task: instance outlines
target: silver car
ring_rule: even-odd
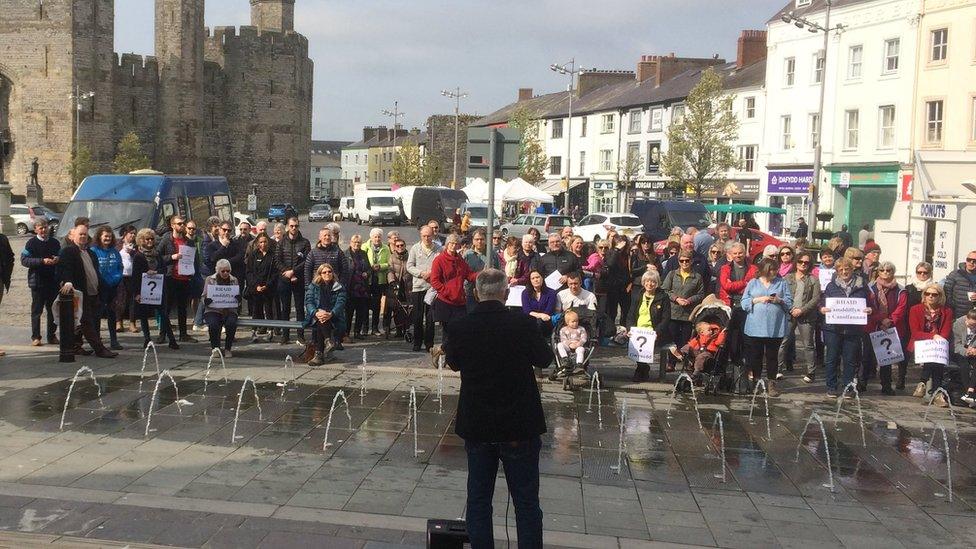
[[[333,214],[331,207],[327,204],[315,204],[310,207],[308,218],[309,221],[331,221]]]
[[[572,219],[568,216],[561,215],[541,214],[520,214],[513,221],[503,224],[500,229],[501,229],[503,236],[512,236],[520,239],[524,235],[528,233],[530,229],[534,228],[539,231],[541,237],[537,245],[540,250],[544,249],[547,242],[546,235],[551,232],[557,232],[566,227],[573,227]]]

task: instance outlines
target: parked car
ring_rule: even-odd
[[[644,232],[644,228],[639,217],[633,214],[614,212],[612,213],[598,213],[590,214],[581,219],[574,230],[574,234],[580,236],[586,241],[595,242],[606,237],[609,229],[614,228],[618,234],[626,236],[631,239]]]
[[[274,203],[269,207],[267,217],[269,221],[285,221],[290,218],[298,215],[297,210],[289,203]]]
[[[60,223],[60,214],[53,211],[42,205],[37,205],[29,208],[31,210],[34,217],[41,216],[47,220],[49,225],[50,234],[55,234]],[[33,225],[29,228],[33,231]]]
[[[15,224],[17,235],[25,235],[33,230],[33,216],[28,207],[23,204],[12,204],[10,207],[10,215],[13,219]]]
[[[353,196],[346,196],[340,198],[339,212],[343,220],[352,221],[355,215],[355,200]]]
[[[332,208],[327,204],[315,204],[310,207],[308,218],[309,221],[331,221],[333,213]]]
[[[751,243],[747,256],[754,262],[761,256],[765,247],[771,244],[779,247],[785,242],[765,232],[751,229],[754,236],[758,235],[759,238],[754,239]],[[659,256],[663,253],[668,241],[666,239],[655,242],[654,249]],[[736,239],[739,231],[738,227],[731,227],[731,234],[734,241]],[[707,229],[710,235],[715,235],[715,227],[713,226]]]
[[[520,239],[524,235],[528,233],[529,229],[534,228],[538,230],[542,236],[536,247],[543,251],[547,243],[546,237],[547,233],[561,230],[564,227],[573,227],[572,219],[568,216],[547,214],[520,214],[512,221],[504,224],[499,228],[504,236],[513,236]]]

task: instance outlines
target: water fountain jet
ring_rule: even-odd
[[[947,477],[948,500],[949,504],[953,502],[953,493],[951,469],[951,459],[947,433],[944,427],[941,423],[936,424],[929,442],[929,446],[926,450],[925,455],[927,457],[929,452],[934,446],[936,434],[941,432],[943,440],[944,451],[946,459]],[[937,496],[942,496],[942,494],[934,494]]]
[[[627,405],[626,407],[626,400],[622,400],[619,422],[618,460],[616,465],[611,465],[610,468],[614,473],[619,474],[622,469],[622,463],[625,444],[624,436],[625,432]]]
[[[690,388],[690,392],[693,399],[694,407],[696,414],[696,419],[700,429],[704,429],[701,420],[699,406],[696,391],[695,391],[693,378],[688,374],[683,372],[678,377],[675,382],[671,400],[667,410],[667,417],[670,418],[673,405],[676,400],[680,383],[683,379],[688,381]]]
[[[348,430],[352,430],[350,410],[348,401],[343,390],[339,389],[334,396],[328,416],[323,445],[323,451],[325,451],[327,447],[332,445],[328,442],[333,415],[337,406],[338,400],[341,397],[345,406],[345,412],[347,416],[348,424]]]
[[[602,405],[601,384],[601,380],[598,372],[595,371],[591,377],[588,400],[587,413],[592,413],[593,396],[595,391],[597,398],[597,409],[599,426],[602,428]]]
[[[862,443],[862,447],[866,447],[866,440],[863,415],[859,393],[857,386],[857,381],[856,379],[847,385],[838,397],[836,410],[834,420],[834,429],[839,431],[838,423],[843,403],[849,390],[853,393],[857,407]]]
[[[157,378],[151,398],[144,434],[147,438],[149,436],[152,416],[160,387],[164,377],[168,377],[173,385],[175,393],[175,402],[178,412],[182,415],[181,399],[179,398],[178,385],[168,369],[161,371]]]
[[[215,358],[220,358],[220,364],[225,384],[227,383],[228,379],[227,380],[225,361],[223,353],[219,348],[213,348],[206,367],[204,379],[205,383],[204,390],[207,388],[209,381],[209,375]]]
[[[260,401],[257,392],[254,380],[249,376],[244,379],[239,395],[237,405],[235,409],[235,416],[233,424],[231,444],[235,443],[238,438],[244,437],[236,435],[236,431],[240,414],[243,396],[249,381],[251,384],[254,396],[255,402],[259,412],[259,420],[263,420],[263,412],[260,405]]]
[[[412,386],[409,394],[408,415],[408,421],[407,428],[410,428],[412,424],[414,439],[414,457],[416,457],[424,451],[418,449],[418,432],[417,425],[418,421],[417,416],[417,405],[416,388]]]
[[[762,387],[765,406],[766,420],[767,440],[771,440],[770,414],[769,411],[769,397],[765,379],[761,378],[756,382],[752,396],[750,406],[749,421],[751,425],[753,422],[753,414],[754,412],[756,399],[759,393],[760,386]]]
[[[724,434],[724,425],[721,412],[716,412],[711,429],[710,437],[714,444],[715,427],[718,426],[720,439],[720,446],[719,446],[722,465],[721,474],[716,474],[715,477],[720,479],[724,484],[727,480],[727,469],[725,445]]]
[[[91,379],[97,391],[98,399],[100,404],[104,409],[104,403],[102,400],[102,392],[94,373],[90,367],[84,366],[76,371],[69,386],[65,401],[60,423],[59,430],[63,430],[65,424],[66,414],[72,391],[78,379],[85,374]]]
[[[803,444],[803,438],[811,424],[815,421],[819,424],[821,431],[827,463],[829,478],[829,483],[822,485],[833,492],[834,490],[834,484],[829,447],[824,423],[817,412],[812,412],[799,436],[794,462],[798,462],[800,449]]]

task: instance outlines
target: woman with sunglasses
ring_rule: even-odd
[[[908,350],[914,353],[916,342],[925,340],[948,341],[951,348],[953,315],[952,309],[946,306],[946,295],[942,287],[935,283],[931,283],[923,288],[923,302],[909,309],[908,320],[910,331]],[[933,395],[936,389],[942,387],[945,365],[934,363],[921,363],[923,381],[919,384],[923,397]],[[935,396],[933,403],[939,406],[947,407],[950,406],[941,393]],[[928,391],[924,391],[926,381],[932,381]]]
[[[143,335],[143,348],[145,348],[151,340],[149,325],[150,316],[155,317],[161,305],[142,305],[141,300],[142,279],[144,274],[154,275],[165,269],[164,264],[157,251],[156,244],[156,232],[148,227],[138,231],[136,238],[136,249],[132,256],[133,266],[132,270],[134,298],[136,313]],[[170,331],[168,335],[171,346],[177,345],[174,335]]]
[[[727,258],[723,251],[723,245],[717,241],[709,246],[706,262],[711,273],[709,288],[707,288],[708,293],[714,293],[718,298],[719,290],[719,276],[723,265],[727,262]]]
[[[778,272],[779,276],[784,277],[791,273],[795,270],[794,258],[796,253],[792,245],[784,244],[778,249]]]
[[[667,293],[671,304],[670,341],[679,344],[686,342],[691,338],[692,331],[691,312],[705,297],[705,287],[703,277],[692,265],[692,259],[695,254],[691,251],[681,251],[678,256],[678,268],[668,273],[661,285],[661,289]],[[673,356],[669,356],[669,362],[668,371],[674,371],[674,365],[676,360]]]
[[[877,364],[869,334],[876,331],[883,331],[894,327],[901,341],[905,341],[908,310],[907,302],[908,298],[907,292],[895,281],[895,265],[889,261],[883,261],[878,264],[876,271],[876,280],[868,286],[877,300],[874,313],[869,320],[864,337],[862,373],[859,377],[865,384],[873,375],[872,370]],[[891,384],[892,380],[892,365],[878,366],[883,395],[895,395]],[[897,363],[898,371],[897,389],[904,389],[907,369],[907,362]]]
[[[643,291],[642,278],[645,273],[653,271],[659,272],[659,266],[657,254],[655,253],[653,243],[647,236],[642,234],[637,236],[635,240],[635,245],[630,255],[631,291],[631,295],[639,294]]]
[[[796,271],[784,277],[793,298],[793,305],[789,312],[789,325],[778,354],[778,364],[780,369],[792,371],[796,363],[805,369],[804,383],[813,383],[816,373],[815,344],[821,292],[819,281],[811,273],[815,254],[807,251],[799,252],[796,261]],[[791,351],[793,356],[790,361]]]
[[[788,312],[793,308],[793,298],[789,286],[783,278],[778,275],[778,267],[775,260],[763,259],[757,267],[757,277],[747,284],[741,300],[741,306],[746,314],[745,324],[743,329],[747,354],[751,367],[751,379],[756,384],[761,377],[764,363],[766,368],[766,392],[773,397],[780,395],[775,386],[778,369],[778,354],[788,328]]]
[[[315,348],[315,354],[307,365],[316,366],[324,364],[331,357],[334,346],[334,334],[345,333],[345,315],[347,295],[346,290],[337,280],[332,266],[328,263],[323,263],[317,268],[313,278],[306,291],[304,300],[305,316],[305,326],[312,328],[313,341]]]
[[[398,236],[393,241],[389,262],[388,279],[388,299],[387,310],[392,311],[393,307],[389,300],[395,300],[401,303],[408,303],[409,294],[412,288],[412,276],[407,269],[408,252],[404,240]],[[395,338],[404,337],[404,330],[399,325],[395,332]]]
[[[841,387],[846,387],[854,378],[858,370],[860,349],[862,342],[862,336],[865,332],[862,325],[831,323],[825,321],[822,329],[825,345],[825,370],[827,395],[833,397],[838,395],[837,371],[839,361],[843,357],[844,365]],[[821,295],[820,312],[825,315],[831,311],[826,306],[826,298],[854,298],[863,299],[866,304],[865,313],[872,314],[873,297],[862,274],[858,275],[857,269],[851,259],[844,257],[835,262],[836,274]]]

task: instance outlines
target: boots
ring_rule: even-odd
[[[768,396],[772,397],[776,397],[780,396],[780,392],[776,389],[776,382],[770,379],[767,379],[767,392]]]
[[[924,382],[919,382],[916,387],[913,393],[913,397],[917,398],[921,398],[925,396],[927,389],[927,384]]]
[[[892,388],[891,384],[892,380],[892,375],[891,366],[883,366],[879,368],[879,374],[881,385],[881,394],[890,396],[895,394],[895,392]]]
[[[650,365],[645,363],[638,363],[634,372],[632,379],[633,382],[637,383],[649,381]]]
[[[316,352],[312,359],[307,362],[308,366],[320,366],[325,362],[323,353]]]

